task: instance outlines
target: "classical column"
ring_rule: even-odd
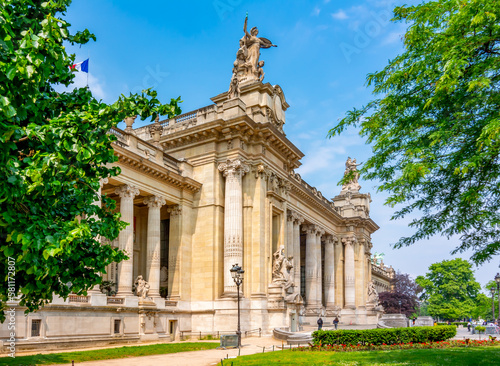
[[[319,307],[317,299],[317,281],[318,269],[317,246],[317,238],[316,238],[318,230],[317,225],[309,224],[303,227],[303,229],[306,233],[306,252],[305,275],[305,286],[306,304],[307,308],[315,308]]]
[[[159,291],[160,283],[160,252],[161,248],[160,237],[160,209],[165,203],[165,199],[160,196],[150,196],[144,199],[144,203],[148,206],[147,248],[147,263],[146,274],[147,280],[150,286],[149,296],[154,297],[159,297],[160,295]]]
[[[285,256],[292,256],[294,255],[293,250],[294,240],[293,235],[293,231],[294,219],[295,213],[291,210],[287,210],[287,222],[286,230],[285,251]],[[294,264],[295,262],[295,257],[293,262]]]
[[[325,230],[318,228],[316,235],[316,259],[318,264],[317,268],[316,281],[316,300],[319,306],[323,306],[323,283],[322,252],[322,237],[325,233]]]
[[[219,164],[218,168],[223,174],[226,179],[225,188],[224,228],[224,291],[223,296],[235,296],[237,291],[236,286],[230,274],[230,270],[234,264],[238,264],[243,267],[243,225],[242,202],[242,176],[249,171],[249,167],[238,159]]]
[[[304,219],[303,217],[297,214],[294,219],[293,226],[293,254],[294,258],[293,262],[294,268],[294,274],[295,292],[300,294],[301,290],[301,262],[300,239],[300,225],[303,223]]]
[[[335,270],[334,261],[335,257],[334,248],[334,243],[337,239],[332,235],[327,235],[325,239],[325,282],[325,297],[326,307],[330,309],[335,306]]]
[[[168,256],[168,298],[171,300],[180,300],[181,276],[181,270],[180,266],[181,262],[181,251],[182,229],[181,221],[182,217],[182,208],[178,205],[167,206],[167,210],[170,215],[169,249]]]
[[[118,268],[118,288],[117,295],[121,296],[128,295],[132,295],[133,269],[133,241],[134,229],[133,225],[134,213],[134,197],[140,193],[139,189],[132,185],[122,185],[115,190],[115,193],[121,197],[120,206],[121,220],[130,224],[126,228],[121,231],[119,235],[119,248],[130,258],[119,263]]]
[[[354,248],[354,244],[356,241],[356,236],[350,236],[342,238],[345,248],[345,307],[351,309],[355,309],[355,297],[356,293],[355,288],[355,265]]]

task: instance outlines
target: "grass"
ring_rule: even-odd
[[[318,352],[303,351],[303,352],[281,351],[244,356],[225,361],[223,366],[248,366],[253,365],[257,366],[276,365],[296,365],[319,366],[327,365],[360,366],[364,365],[377,366],[381,365],[402,366],[444,366],[479,365],[483,366],[493,365],[498,366],[500,362],[500,346],[490,347],[471,347],[465,348],[431,349],[395,350],[387,351],[333,352],[330,351]]]
[[[113,348],[97,350],[70,352],[65,353],[41,354],[31,356],[5,357],[0,358],[0,365],[18,366],[35,365],[48,365],[70,363],[73,359],[76,363],[81,362],[124,358],[163,354],[202,350],[213,349],[219,346],[219,343],[195,342],[197,343],[179,343],[161,344],[141,346],[126,346],[118,348]]]

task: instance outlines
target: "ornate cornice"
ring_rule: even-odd
[[[141,173],[149,176],[164,183],[167,183],[180,189],[185,189],[188,191],[195,193],[201,189],[202,184],[188,177],[184,177],[176,172],[161,166],[125,148],[115,144],[114,147],[115,155],[119,158],[118,163],[129,167]]]

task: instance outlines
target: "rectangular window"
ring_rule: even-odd
[[[34,319],[32,320],[31,333],[31,337],[40,337],[41,331],[41,320],[39,319]]]
[[[115,319],[114,322],[114,334],[119,334],[122,332],[120,331],[121,325],[121,320],[119,319]]]

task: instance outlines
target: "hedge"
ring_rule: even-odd
[[[468,323],[466,322],[451,322],[451,325],[459,326],[457,325],[467,326]],[[437,325],[449,325],[445,322],[438,322]]]
[[[455,336],[457,331],[455,326],[445,326],[435,327],[429,326],[427,327],[393,328],[385,329],[351,330],[319,330],[312,333],[314,345],[338,345],[342,344],[347,345],[367,344],[380,345],[387,344],[385,345],[408,343],[412,342],[417,343],[445,341]]]

